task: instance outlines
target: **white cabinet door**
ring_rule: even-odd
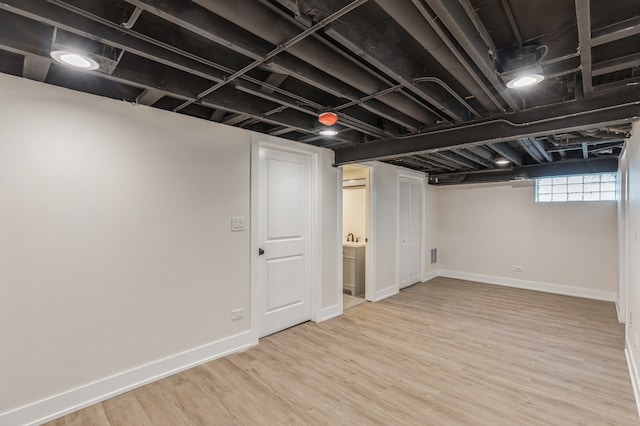
[[[259,205],[259,246],[265,252],[260,256],[259,267],[259,290],[258,299],[261,306],[258,320],[260,337],[282,330],[310,319],[310,244],[311,214],[311,162],[310,157],[300,154],[261,147],[259,165]]]
[[[399,187],[398,212],[399,219],[398,236],[399,240],[398,267],[399,288],[403,288],[420,281],[421,230],[422,200],[420,182],[408,179],[400,178]]]

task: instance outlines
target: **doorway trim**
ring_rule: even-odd
[[[376,192],[375,185],[375,162],[362,163],[352,164],[353,166],[365,169],[366,209],[366,238],[365,261],[365,300],[370,301],[375,301],[376,268],[375,270],[376,260],[376,200],[375,196]],[[345,237],[343,234],[343,181],[343,167],[340,167],[339,185],[340,197],[339,209],[338,213],[339,217],[339,230],[340,240],[339,252],[343,251],[343,242]],[[340,291],[340,312],[344,313],[342,297],[343,292],[342,257],[340,257]]]
[[[315,147],[294,142],[284,139],[252,132],[251,137],[250,160],[250,198],[251,202],[250,209],[250,260],[251,275],[250,284],[250,327],[252,344],[258,344],[260,336],[258,323],[260,316],[259,309],[261,305],[258,299],[260,281],[259,254],[259,220],[261,212],[259,208],[260,187],[259,182],[259,164],[261,147],[308,156],[311,162],[310,169],[311,206],[310,217],[311,226],[309,240],[310,271],[309,296],[310,320],[317,321],[318,316],[322,309],[322,238],[321,227],[322,217],[319,209],[321,205],[322,183],[319,173],[320,152]]]

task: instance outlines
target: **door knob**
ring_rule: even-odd
[[[260,256],[264,254],[265,253],[263,249],[261,248],[259,248],[258,253]]]

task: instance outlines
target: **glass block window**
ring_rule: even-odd
[[[601,173],[599,174],[592,174],[537,178],[536,181],[536,202],[558,202],[581,201],[599,201],[616,200],[617,178],[617,173]]]

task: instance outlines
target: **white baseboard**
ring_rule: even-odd
[[[342,314],[340,307],[340,303],[333,305],[322,309],[315,322],[318,323],[329,320]]]
[[[638,372],[636,366],[635,362],[629,348],[630,348],[630,342],[625,339],[626,343],[625,350],[625,354],[628,366],[629,373],[633,390],[637,408],[640,417],[640,393]]]
[[[436,268],[435,270],[422,274],[421,281],[424,282],[425,282],[437,277],[439,274],[439,272]]]
[[[224,356],[247,349],[253,345],[251,330],[207,344],[163,359],[149,363],[79,387],[4,413],[0,413],[0,425],[38,425],[52,420],[157,380]]]
[[[376,291],[375,295],[374,296],[373,302],[377,302],[394,295],[399,293],[397,292],[399,292],[398,286],[393,286],[380,290]]]
[[[614,292],[592,289],[588,289],[558,284],[524,280],[488,275],[479,274],[448,270],[439,270],[438,275],[443,277],[460,279],[510,287],[526,289],[564,295],[614,302],[616,301],[616,293]]]

